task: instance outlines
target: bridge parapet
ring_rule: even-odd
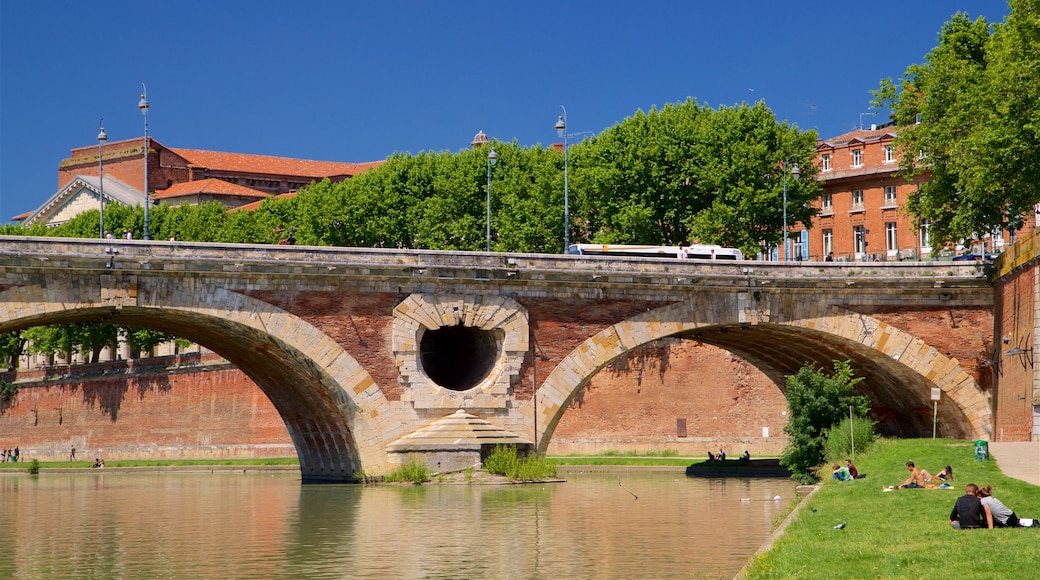
[[[685,294],[696,288],[804,289],[815,292],[835,290],[853,294],[893,291],[904,299],[916,293],[939,294],[989,287],[987,264],[971,262],[887,262],[883,263],[707,261],[469,252],[447,252],[424,250],[290,246],[50,238],[0,237],[0,272],[58,269],[161,276],[201,275],[249,284],[263,278],[273,283],[288,278],[297,283],[321,284],[321,280],[351,280],[412,292],[432,287],[465,286],[477,291],[494,285],[497,293],[524,295],[566,288],[568,293],[593,297],[633,297],[649,293],[659,298],[666,294]]]

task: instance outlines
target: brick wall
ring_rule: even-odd
[[[83,365],[77,369],[84,375],[62,380],[63,369],[51,369],[49,380],[40,373],[25,373],[36,380],[21,384],[15,399],[0,406],[0,447],[11,448],[17,445],[26,456],[47,460],[68,460],[70,447],[74,446],[79,460],[90,460],[98,456],[108,459],[172,458],[283,457],[296,455],[283,422],[267,398],[244,373],[227,365],[143,372],[134,376],[124,362],[101,365]]]

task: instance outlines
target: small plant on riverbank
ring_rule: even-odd
[[[32,475],[38,475],[40,468],[40,464],[39,460],[34,458],[30,463],[27,468],[27,472]]]
[[[519,455],[515,446],[509,445],[505,446],[496,446],[492,453],[484,462],[484,470],[490,473],[503,476],[515,481],[533,481],[556,477],[557,473],[557,466],[544,457],[533,454]]]
[[[416,460],[410,460],[409,462],[388,473],[385,479],[388,482],[409,482],[420,485],[430,480],[430,470],[422,461]]]

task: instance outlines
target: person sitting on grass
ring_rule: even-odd
[[[993,528],[993,518],[988,506],[983,505],[977,496],[979,487],[970,482],[966,487],[964,496],[959,497],[950,513],[950,524],[953,529]]]
[[[859,479],[860,477],[857,469],[850,459],[846,459],[845,461],[849,474],[852,479]]]
[[[850,471],[847,467],[837,464],[833,464],[832,478],[841,481],[847,481],[852,479]]]
[[[905,489],[926,488],[933,477],[925,470],[917,469],[913,461],[906,461],[906,467],[910,472],[910,476],[902,484],[898,486],[901,489]]]
[[[996,498],[992,496],[992,485],[986,485],[979,488],[976,494],[982,504],[987,507],[992,516],[993,527],[1039,527],[1037,520],[1033,519],[1022,520],[1009,508]]]
[[[952,481],[953,477],[952,467],[950,465],[946,465],[936,476],[936,478],[944,482]]]
[[[739,461],[744,462],[749,462],[751,458],[748,450],[745,450],[744,454],[739,458]]]
[[[708,451],[708,457],[707,461],[710,463],[711,462],[715,462],[716,460],[716,456],[710,451]]]

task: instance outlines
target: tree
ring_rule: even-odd
[[[752,257],[766,247],[779,245],[783,230],[783,161],[798,162],[806,179],[788,181],[788,225],[800,222],[810,225],[814,212],[809,203],[818,196],[819,186],[814,179],[815,132],[803,132],[777,120],[763,102],[713,109],[689,100],[646,113],[640,112],[573,149],[574,183],[579,218],[587,219],[586,239],[596,242],[676,245],[696,241],[737,247]]]
[[[992,25],[982,18],[972,21],[966,14],[958,13],[941,28],[939,43],[926,57],[926,63],[910,65],[898,85],[885,78],[874,95],[874,107],[889,107],[899,129],[895,142],[901,156],[901,170],[907,179],[930,176],[909,198],[906,210],[920,222],[928,219],[934,245],[976,238],[995,231],[1020,228],[1040,199],[1040,108],[1040,30],[1040,6],[1029,0],[1010,0],[1012,11],[1003,23]]]
[[[784,430],[790,437],[790,441],[783,451],[780,463],[792,471],[793,478],[807,482],[817,479],[812,470],[825,461],[824,447],[829,430],[848,416],[851,405],[855,417],[867,417],[871,408],[868,397],[853,394],[855,385],[862,381],[862,377],[854,378],[850,361],[834,361],[834,372],[830,376],[814,365],[805,365],[794,375],[787,376],[785,396],[788,402],[789,418]]]
[[[24,350],[25,342],[21,331],[0,334],[0,367],[15,368],[18,366],[18,359]]]

